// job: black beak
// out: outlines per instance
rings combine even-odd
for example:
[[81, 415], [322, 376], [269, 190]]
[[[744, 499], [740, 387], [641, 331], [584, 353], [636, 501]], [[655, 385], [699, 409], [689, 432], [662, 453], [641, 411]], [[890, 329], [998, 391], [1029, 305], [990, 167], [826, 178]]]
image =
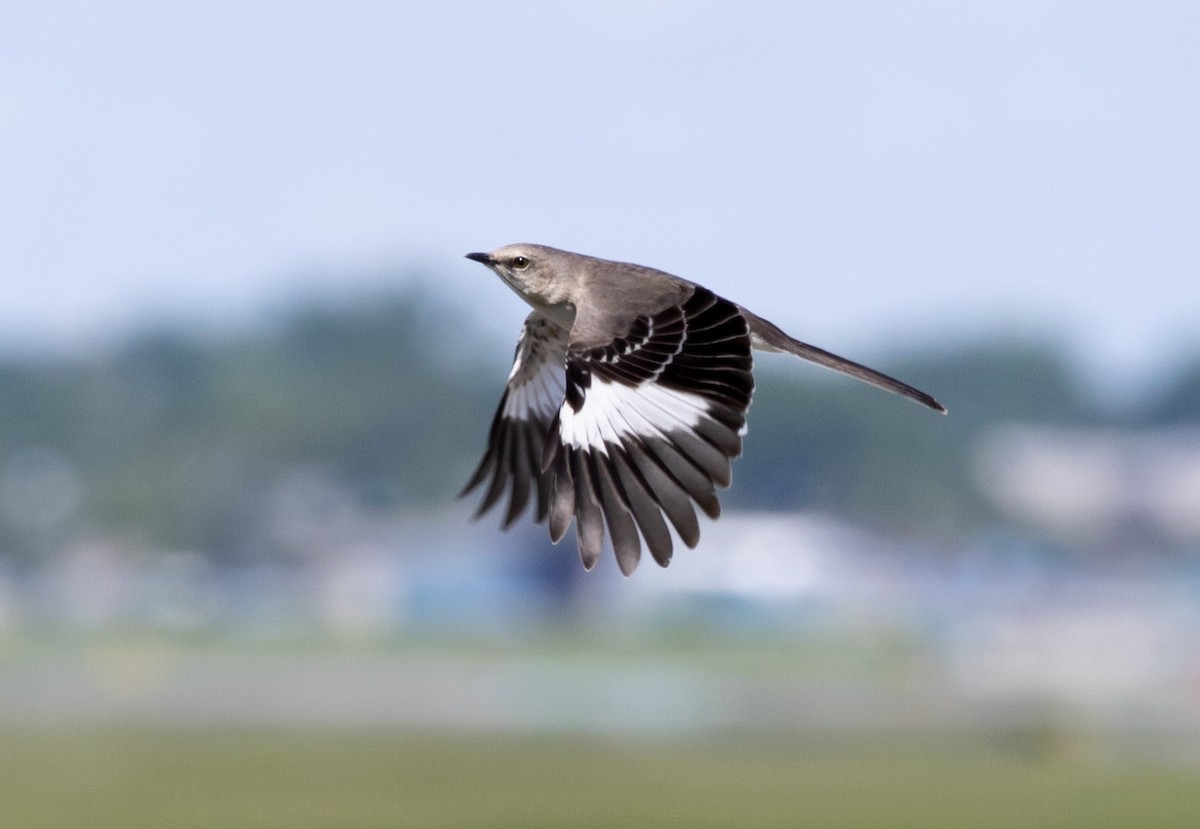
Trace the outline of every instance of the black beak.
[[494, 264], [494, 261], [490, 255], [491, 254], [476, 252], [465, 254], [465, 257], [474, 261], [490, 266]]

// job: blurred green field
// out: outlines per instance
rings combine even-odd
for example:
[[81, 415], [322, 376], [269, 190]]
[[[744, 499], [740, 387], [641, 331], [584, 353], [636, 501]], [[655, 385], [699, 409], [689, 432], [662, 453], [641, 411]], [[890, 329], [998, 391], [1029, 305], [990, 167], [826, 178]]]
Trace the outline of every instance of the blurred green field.
[[23, 827], [325, 827], [798, 826], [821, 827], [1179, 827], [1196, 825], [1200, 815], [1200, 774], [1194, 769], [1107, 763], [1064, 746], [1045, 752], [983, 738], [747, 737], [670, 742], [467, 734], [445, 735], [332, 731], [82, 730], [6, 727], [0, 738], [0, 801], [4, 826]]

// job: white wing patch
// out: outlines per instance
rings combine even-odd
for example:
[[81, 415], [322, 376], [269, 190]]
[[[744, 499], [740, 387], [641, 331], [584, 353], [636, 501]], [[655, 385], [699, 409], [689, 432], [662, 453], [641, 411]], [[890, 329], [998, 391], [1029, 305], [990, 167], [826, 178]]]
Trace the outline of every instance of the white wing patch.
[[618, 382], [612, 382], [593, 376], [583, 407], [577, 413], [568, 403], [562, 406], [560, 412], [560, 440], [575, 449], [584, 449], [607, 454], [606, 443], [623, 443], [625, 438], [633, 436], [645, 439], [666, 437], [667, 433], [680, 430], [693, 431], [706, 417], [707, 406], [703, 398], [693, 393], [664, 387], [654, 383], [645, 383], [636, 387]]
[[506, 418], [548, 423], [561, 404], [565, 393], [565, 372], [561, 363], [544, 360], [532, 365], [522, 361], [520, 356], [515, 364], [509, 378], [510, 386], [501, 413]]

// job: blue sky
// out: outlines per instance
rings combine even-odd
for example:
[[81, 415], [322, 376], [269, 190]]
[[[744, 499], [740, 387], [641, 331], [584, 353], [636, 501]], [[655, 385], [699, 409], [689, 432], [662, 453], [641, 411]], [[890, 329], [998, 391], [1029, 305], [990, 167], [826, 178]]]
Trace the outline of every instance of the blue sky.
[[164, 316], [213, 321], [242, 318], [300, 291], [353, 290], [333, 280], [378, 281], [381, 265], [419, 263], [479, 308], [480, 326], [515, 332], [524, 311], [509, 292], [461, 254], [525, 240], [650, 264], [705, 283], [816, 343], [865, 358], [965, 338], [987, 330], [1043, 332], [1067, 342], [1100, 375], [1128, 378], [1200, 341], [1200, 7], [1194, 3], [796, 3], [722, 4], [620, 0], [576, 3], [12, 3], [0, 7], [0, 338], [9, 347], [79, 344]]

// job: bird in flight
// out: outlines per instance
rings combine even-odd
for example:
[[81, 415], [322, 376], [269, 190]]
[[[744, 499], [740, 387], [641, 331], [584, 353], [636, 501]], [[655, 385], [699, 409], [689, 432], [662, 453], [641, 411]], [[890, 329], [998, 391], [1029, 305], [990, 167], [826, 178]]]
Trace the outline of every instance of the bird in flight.
[[532, 307], [518, 340], [513, 365], [490, 430], [485, 454], [460, 496], [485, 486], [477, 518], [509, 494], [502, 527], [508, 529], [532, 502], [536, 522], [548, 521], [551, 541], [560, 542], [573, 520], [584, 569], [592, 569], [600, 557], [606, 526], [621, 572], [629, 576], [640, 562], [642, 538], [657, 564], [666, 567], [674, 551], [667, 520], [690, 549], [700, 541], [694, 504], [714, 520], [721, 511], [715, 489], [731, 483], [731, 460], [739, 456], [754, 385], [752, 349], [789, 353], [910, 399], [944, 414], [947, 409], [929, 395], [887, 375], [792, 338], [770, 322], [692, 282], [652, 268], [601, 259], [534, 244], [517, 244], [465, 256], [487, 266]]

